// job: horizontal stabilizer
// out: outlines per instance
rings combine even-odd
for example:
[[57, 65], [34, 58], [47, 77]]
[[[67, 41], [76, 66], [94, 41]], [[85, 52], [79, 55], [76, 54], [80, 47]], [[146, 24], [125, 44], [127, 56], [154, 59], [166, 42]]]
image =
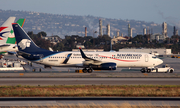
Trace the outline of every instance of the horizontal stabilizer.
[[16, 52], [12, 52], [8, 51], [8, 54], [13, 55], [18, 54]]
[[2, 44], [4, 45], [0, 45], [0, 47], [6, 47], [11, 45], [8, 44]]
[[30, 56], [32, 54], [28, 53], [21, 51], [17, 51], [18, 55], [25, 55]]

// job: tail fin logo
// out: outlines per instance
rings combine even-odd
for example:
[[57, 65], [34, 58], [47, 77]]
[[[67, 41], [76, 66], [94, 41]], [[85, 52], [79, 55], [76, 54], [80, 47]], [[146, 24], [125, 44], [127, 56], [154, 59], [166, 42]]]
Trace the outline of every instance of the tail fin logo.
[[31, 41], [28, 39], [22, 39], [21, 42], [18, 43], [18, 45], [23, 51], [26, 47], [30, 47], [30, 45]]
[[7, 28], [8, 27], [0, 27], [0, 36], [0, 40], [4, 40], [1, 38], [2, 36], [4, 38], [3, 34], [6, 33], [8, 33], [8, 31], [6, 32], [1, 32], [3, 30]]

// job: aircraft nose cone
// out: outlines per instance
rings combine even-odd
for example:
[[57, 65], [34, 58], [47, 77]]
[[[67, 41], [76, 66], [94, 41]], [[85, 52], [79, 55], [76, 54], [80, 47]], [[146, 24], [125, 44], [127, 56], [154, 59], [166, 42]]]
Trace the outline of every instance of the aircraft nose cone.
[[164, 63], [163, 62], [163, 60], [159, 59], [158, 62], [160, 64]]

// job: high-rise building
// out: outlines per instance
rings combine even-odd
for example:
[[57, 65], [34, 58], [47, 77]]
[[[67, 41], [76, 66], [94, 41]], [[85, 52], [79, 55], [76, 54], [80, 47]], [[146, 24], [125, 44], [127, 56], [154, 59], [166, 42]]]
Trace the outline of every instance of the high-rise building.
[[162, 36], [163, 34], [165, 38], [169, 37], [167, 35], [167, 23], [165, 22], [163, 22], [162, 27]]
[[175, 35], [179, 35], [177, 28], [176, 31]]
[[110, 38], [110, 24], [108, 24], [107, 27], [107, 34]]
[[150, 30], [148, 26], [146, 31], [147, 33], [145, 34], [150, 35]]
[[102, 21], [103, 20], [99, 19], [99, 36], [102, 36], [103, 35], [102, 31], [103, 33], [102, 28]]
[[121, 33], [121, 37], [123, 37], [123, 33]]
[[143, 31], [143, 35], [146, 35], [146, 28], [144, 28]]
[[173, 35], [177, 34], [176, 33], [176, 27], [174, 25], [173, 30]]
[[128, 24], [128, 37], [132, 37], [132, 29], [130, 28], [130, 24]]
[[132, 28], [130, 28], [130, 36], [132, 39]]
[[117, 31], [117, 36], [119, 36], [119, 31]]
[[178, 35], [178, 31], [174, 25], [173, 31], [173, 35]]

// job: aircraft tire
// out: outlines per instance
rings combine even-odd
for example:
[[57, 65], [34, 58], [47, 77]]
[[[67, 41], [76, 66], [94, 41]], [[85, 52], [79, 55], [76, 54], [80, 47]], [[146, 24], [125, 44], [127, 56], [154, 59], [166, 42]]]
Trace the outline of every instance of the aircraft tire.
[[150, 73], [151, 71], [151, 69], [147, 69], [147, 73]]
[[94, 71], [91, 69], [92, 68], [88, 69], [88, 73], [92, 73]]
[[139, 70], [143, 73], [145, 73], [145, 69], [143, 69]]
[[173, 73], [173, 70], [171, 68], [170, 73]]
[[83, 69], [83, 73], [87, 73], [87, 69]]

